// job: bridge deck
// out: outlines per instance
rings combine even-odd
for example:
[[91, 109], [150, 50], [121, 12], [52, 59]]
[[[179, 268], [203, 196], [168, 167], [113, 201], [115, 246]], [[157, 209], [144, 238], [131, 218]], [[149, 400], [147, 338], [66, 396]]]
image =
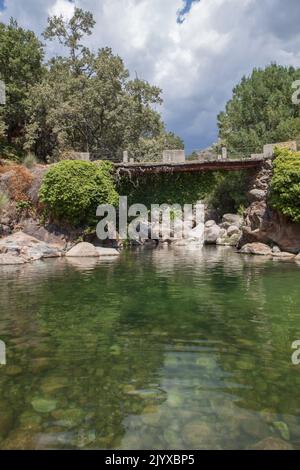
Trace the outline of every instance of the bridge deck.
[[141, 174], [170, 173], [189, 173], [196, 172], [219, 171], [223, 170], [226, 171], [234, 171], [245, 170], [253, 168], [257, 168], [261, 166], [264, 160], [263, 158], [248, 158], [250, 159], [219, 160], [199, 162], [200, 161], [193, 161], [181, 163], [119, 163], [115, 165], [117, 168], [119, 173], [128, 173], [129, 170], [131, 174]]

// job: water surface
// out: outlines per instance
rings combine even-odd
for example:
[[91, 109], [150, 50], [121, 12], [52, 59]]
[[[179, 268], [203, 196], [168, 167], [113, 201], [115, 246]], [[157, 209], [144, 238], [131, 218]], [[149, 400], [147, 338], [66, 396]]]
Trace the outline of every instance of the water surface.
[[300, 267], [293, 263], [270, 261], [257, 257], [243, 257], [226, 248], [207, 248], [194, 250], [167, 248], [122, 253], [120, 258], [99, 261], [67, 259], [38, 262], [29, 265], [0, 268], [0, 339], [5, 341], [7, 349], [7, 366], [0, 366], [0, 448], [39, 449], [53, 448], [153, 449], [247, 449], [266, 438], [277, 437], [300, 449], [300, 367], [291, 363], [291, 343], [300, 338]]

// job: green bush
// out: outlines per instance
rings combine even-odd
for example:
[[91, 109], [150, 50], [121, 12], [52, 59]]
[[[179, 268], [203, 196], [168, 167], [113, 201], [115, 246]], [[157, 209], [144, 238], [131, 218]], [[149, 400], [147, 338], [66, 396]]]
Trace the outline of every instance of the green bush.
[[221, 215], [228, 213], [241, 213], [247, 205], [247, 193], [249, 185], [249, 176], [248, 172], [242, 171], [237, 172], [219, 172], [215, 174], [215, 179], [216, 183], [207, 200], [209, 206], [216, 210]]
[[96, 221], [96, 210], [98, 205], [103, 204], [111, 204], [116, 205], [118, 201], [118, 195], [115, 187], [113, 175], [113, 167], [111, 163], [107, 162], [94, 163], [90, 162], [65, 160], [54, 165], [44, 176], [39, 194], [40, 200], [44, 205], [46, 212], [50, 217], [74, 226], [87, 225], [93, 225]]
[[290, 218], [293, 222], [300, 222], [300, 152], [295, 152], [285, 149], [277, 149], [275, 153], [274, 170], [271, 185], [271, 205], [283, 214]]

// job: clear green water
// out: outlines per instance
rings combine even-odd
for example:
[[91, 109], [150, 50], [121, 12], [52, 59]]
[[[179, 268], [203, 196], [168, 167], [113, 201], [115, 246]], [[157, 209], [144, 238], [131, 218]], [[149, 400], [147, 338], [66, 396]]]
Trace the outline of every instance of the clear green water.
[[123, 253], [119, 259], [99, 262], [60, 260], [0, 269], [0, 338], [7, 344], [7, 366], [0, 366], [0, 448], [44, 448], [191, 449], [245, 449], [268, 437], [284, 438], [296, 448], [300, 448], [300, 367], [291, 363], [291, 343], [300, 337], [300, 268], [296, 264], [270, 261], [255, 257], [246, 258], [236, 254], [230, 249], [206, 249], [195, 251], [167, 248]]

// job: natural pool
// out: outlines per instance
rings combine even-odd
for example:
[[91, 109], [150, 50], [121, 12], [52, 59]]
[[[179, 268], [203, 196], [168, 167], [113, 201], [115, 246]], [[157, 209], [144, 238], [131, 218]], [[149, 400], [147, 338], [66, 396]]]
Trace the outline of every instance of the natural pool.
[[242, 257], [229, 248], [207, 248], [195, 250], [167, 248], [125, 252], [117, 259], [103, 260], [97, 264], [94, 260], [62, 259], [0, 269], [0, 338], [7, 344], [7, 366], [0, 366], [0, 448], [39, 449], [51, 448], [180, 449], [245, 449], [268, 437], [279, 438], [300, 449], [300, 367], [291, 364], [292, 342], [300, 338], [300, 267], [293, 263], [270, 261], [257, 257]]

